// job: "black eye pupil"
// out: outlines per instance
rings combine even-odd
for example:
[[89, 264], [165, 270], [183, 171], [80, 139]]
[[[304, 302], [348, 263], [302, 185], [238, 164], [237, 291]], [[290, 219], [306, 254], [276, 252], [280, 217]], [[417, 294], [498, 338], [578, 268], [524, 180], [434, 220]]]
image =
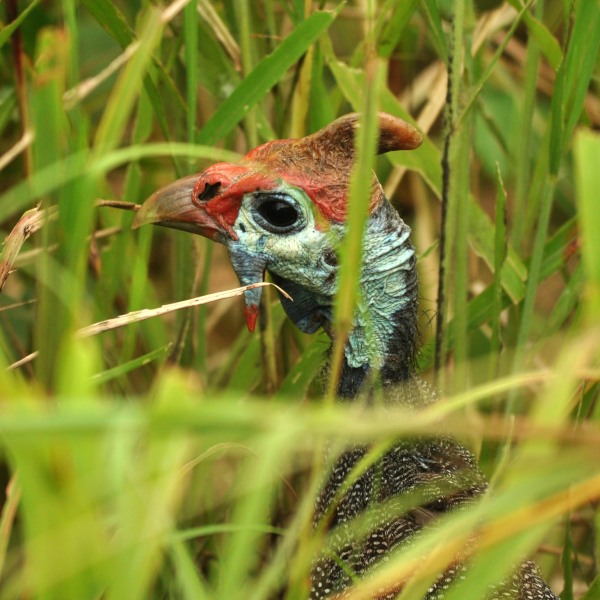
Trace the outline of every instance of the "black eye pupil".
[[279, 200], [271, 200], [273, 201], [262, 202], [257, 208], [258, 213], [270, 224], [276, 227], [283, 228], [292, 226], [298, 219], [298, 214], [295, 208], [286, 202]]
[[286, 234], [299, 231], [305, 226], [305, 222], [301, 208], [294, 199], [286, 194], [277, 191], [263, 192], [257, 190], [252, 199], [252, 212], [255, 223], [261, 228], [269, 232], [276, 234]]

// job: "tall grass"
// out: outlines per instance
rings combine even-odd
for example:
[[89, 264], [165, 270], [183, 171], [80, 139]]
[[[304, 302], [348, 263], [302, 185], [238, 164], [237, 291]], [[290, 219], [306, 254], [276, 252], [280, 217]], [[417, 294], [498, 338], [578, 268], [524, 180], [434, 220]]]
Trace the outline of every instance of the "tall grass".
[[[0, 218], [5, 238], [0, 320], [0, 446], [6, 492], [0, 517], [0, 594], [2, 598], [188, 598], [267, 599], [286, 588], [286, 598], [305, 598], [311, 557], [327, 540], [311, 531], [312, 508], [322, 469], [321, 442], [374, 441], [369, 460], [401, 437], [448, 432], [473, 447], [492, 483], [490, 495], [479, 506], [450, 517], [358, 587], [352, 598], [367, 598], [386, 581], [413, 576], [400, 598], [421, 599], [428, 584], [475, 534], [478, 548], [470, 575], [452, 593], [452, 598], [478, 598], [525, 556], [534, 556], [561, 598], [600, 598], [597, 500], [600, 496], [599, 449], [600, 242], [597, 197], [600, 158], [598, 76], [600, 9], [597, 0], [489, 3], [383, 0], [345, 3], [293, 1], [114, 2], [91, 0], [46, 3], [5, 0], [0, 31]], [[412, 227], [419, 254], [422, 304], [420, 370], [430, 380], [436, 355], [442, 400], [421, 412], [357, 413], [353, 407], [327, 403], [314, 384], [328, 343], [323, 334], [307, 337], [292, 328], [272, 296], [254, 337], [243, 329], [239, 302], [235, 299], [83, 339], [74, 334], [80, 327], [125, 313], [237, 285], [222, 250], [189, 235], [146, 228], [130, 231], [131, 213], [96, 207], [99, 198], [139, 203], [163, 184], [219, 160], [233, 160], [261, 141], [310, 133], [351, 109], [363, 112], [365, 119], [351, 191], [351, 229], [342, 255], [344, 296], [336, 308], [338, 334], [345, 336], [353, 309], [364, 209], [364, 175], [374, 164], [389, 197]], [[421, 149], [373, 160], [374, 114], [380, 109], [415, 122], [426, 136]]]

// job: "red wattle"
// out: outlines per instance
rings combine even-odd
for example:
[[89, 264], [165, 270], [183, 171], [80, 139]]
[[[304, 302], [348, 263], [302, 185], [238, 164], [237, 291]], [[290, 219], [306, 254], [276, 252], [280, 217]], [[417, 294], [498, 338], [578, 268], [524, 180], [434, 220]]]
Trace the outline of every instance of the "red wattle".
[[246, 305], [244, 311], [246, 321], [248, 330], [252, 333], [255, 329], [256, 323], [258, 317], [259, 307], [254, 304], [250, 305]]

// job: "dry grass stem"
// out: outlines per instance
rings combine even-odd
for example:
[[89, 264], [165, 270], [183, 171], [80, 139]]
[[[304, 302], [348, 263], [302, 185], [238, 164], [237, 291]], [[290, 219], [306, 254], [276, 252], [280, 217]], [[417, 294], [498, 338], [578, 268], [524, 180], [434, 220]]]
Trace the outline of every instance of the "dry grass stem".
[[32, 143], [35, 137], [33, 132], [30, 130], [26, 130], [20, 140], [15, 144], [0, 157], [0, 171], [3, 169]]
[[96, 206], [99, 207], [108, 207], [137, 212], [141, 205], [129, 202], [112, 200], [106, 200], [102, 199], [97, 201]]
[[69, 110], [84, 99], [125, 64], [139, 49], [139, 42], [136, 41], [131, 44], [105, 68], [98, 74], [85, 80], [73, 88], [66, 91], [63, 96], [63, 100], [65, 109]]
[[122, 326], [179, 310], [209, 303], [236, 296], [240, 296], [247, 290], [265, 286], [273, 286], [282, 294], [291, 301], [292, 299], [285, 291], [275, 284], [268, 282], [260, 282], [251, 285], [235, 288], [231, 290], [206, 295], [178, 302], [167, 304], [155, 309], [144, 309], [128, 313], [115, 318], [99, 322], [78, 330], [77, 337], [81, 338], [99, 334], [103, 332], [118, 328]]
[[197, 8], [199, 14], [211, 28], [213, 32], [233, 62], [236, 71], [241, 72], [241, 51], [239, 46], [210, 2], [206, 0], [199, 0]]
[[5, 247], [2, 260], [0, 262], [0, 291], [2, 291], [8, 277], [12, 271], [13, 265], [23, 244], [32, 234], [36, 232], [43, 226], [46, 221], [50, 221], [56, 219], [58, 215], [58, 211], [56, 207], [50, 207], [47, 209], [40, 209], [39, 206], [24, 213], [5, 240]]

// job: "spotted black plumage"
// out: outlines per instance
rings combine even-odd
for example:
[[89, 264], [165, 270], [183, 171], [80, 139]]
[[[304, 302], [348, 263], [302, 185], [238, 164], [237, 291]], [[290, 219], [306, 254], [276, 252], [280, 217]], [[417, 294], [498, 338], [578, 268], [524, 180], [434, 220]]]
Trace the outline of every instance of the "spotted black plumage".
[[[334, 461], [332, 471], [320, 492], [315, 509], [314, 526], [319, 527], [323, 518], [328, 518], [328, 527], [332, 530], [338, 561], [325, 555], [316, 560], [312, 572], [310, 600], [318, 600], [333, 597], [340, 600], [349, 596], [353, 578], [350, 571], [359, 579], [368, 574], [368, 570], [385, 560], [395, 552], [410, 546], [425, 527], [434, 523], [437, 516], [448, 511], [460, 510], [472, 505], [487, 488], [487, 482], [478, 467], [475, 457], [464, 447], [449, 437], [403, 440], [388, 451], [353, 484], [331, 513], [332, 506], [340, 487], [354, 467], [368, 452], [367, 446], [356, 446], [344, 450]], [[506, 580], [490, 591], [485, 600], [553, 600], [557, 598], [543, 580], [535, 563], [529, 561], [524, 563]], [[413, 378], [404, 385], [396, 388], [388, 396], [388, 402], [415, 407], [428, 403], [436, 399], [433, 390], [417, 378]], [[465, 576], [469, 563], [459, 563], [447, 569], [429, 590], [424, 600], [442, 600], [454, 581]], [[364, 540], [357, 542], [352, 520], [369, 511], [370, 532]], [[416, 491], [423, 502], [407, 511], [402, 497]], [[375, 600], [393, 600], [402, 588], [400, 583], [395, 589], [379, 594]], [[384, 507], [378, 512], [377, 505]]]

